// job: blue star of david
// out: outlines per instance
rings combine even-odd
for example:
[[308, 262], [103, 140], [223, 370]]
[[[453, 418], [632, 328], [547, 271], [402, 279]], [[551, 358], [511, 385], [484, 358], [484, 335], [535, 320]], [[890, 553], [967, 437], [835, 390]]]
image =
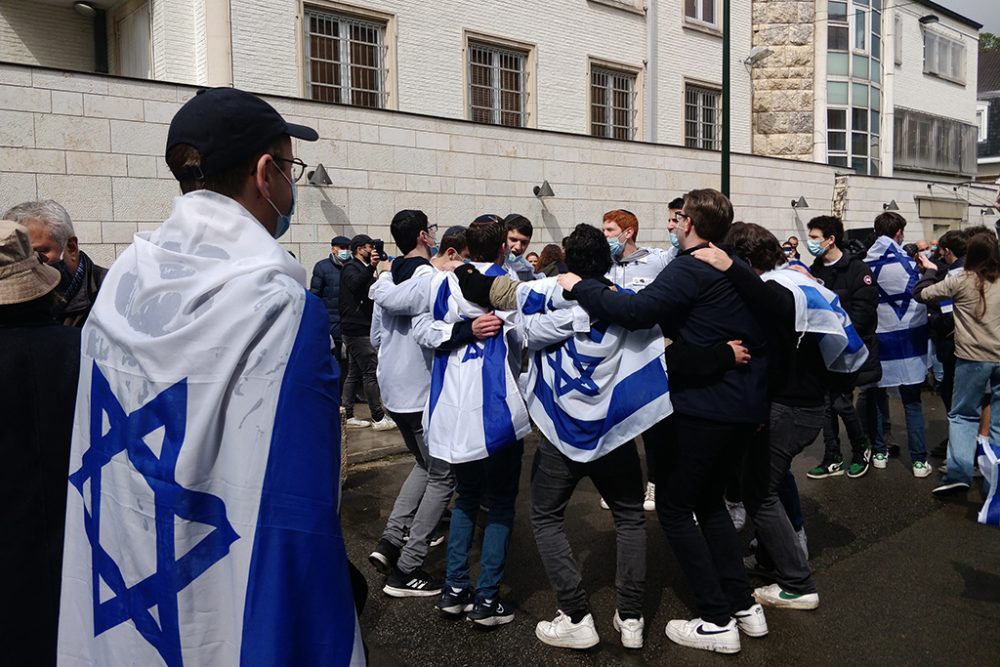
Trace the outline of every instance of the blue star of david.
[[[129, 620], [133, 621], [137, 630], [157, 651], [169, 667], [183, 665], [179, 629], [177, 594], [214, 564], [226, 556], [232, 543], [239, 538], [228, 521], [224, 502], [216, 496], [183, 488], [175, 480], [175, 467], [185, 435], [187, 406], [187, 379], [179, 381], [130, 414], [126, 414], [95, 362], [91, 383], [90, 448], [83, 454], [81, 468], [69, 476], [69, 481], [86, 500], [85, 483], [89, 481], [90, 512], [84, 509], [85, 531], [92, 548], [92, 577], [95, 637]], [[102, 469], [118, 454], [126, 451], [130, 464], [146, 481], [154, 493], [155, 516], [156, 572], [128, 588], [119, 567], [100, 543]], [[179, 559], [175, 557], [174, 517], [214, 527], [211, 532]], [[142, 438], [162, 427], [164, 431], [162, 447], [158, 458]], [[115, 595], [100, 603], [100, 583], [102, 579]], [[108, 424], [107, 433], [102, 434], [105, 417]], [[150, 611], [155, 607], [159, 623]]]
[[[919, 278], [919, 273], [915, 263], [894, 245], [889, 245], [886, 250], [878, 260], [865, 261], [874, 274], [879, 295], [879, 303], [889, 305], [900, 319], [905, 315], [912, 301], [912, 291]], [[900, 293], [890, 294], [885, 291], [878, 279], [883, 268], [897, 264], [902, 266], [909, 276], [905, 290]]]
[[[598, 394], [599, 390], [592, 377], [593, 373], [604, 358], [585, 355], [577, 351], [574, 339], [569, 337], [564, 345], [554, 346], [555, 350], [547, 350], [546, 357], [549, 365], [554, 371], [555, 388], [557, 396], [562, 396], [572, 391], [578, 391], [587, 396], [594, 396]], [[562, 362], [564, 346], [571, 360], [573, 368], [581, 375], [573, 378], [564, 368]]]
[[465, 353], [462, 359], [462, 363], [471, 360], [480, 358], [484, 356], [485, 346], [474, 343], [469, 343], [466, 348]]

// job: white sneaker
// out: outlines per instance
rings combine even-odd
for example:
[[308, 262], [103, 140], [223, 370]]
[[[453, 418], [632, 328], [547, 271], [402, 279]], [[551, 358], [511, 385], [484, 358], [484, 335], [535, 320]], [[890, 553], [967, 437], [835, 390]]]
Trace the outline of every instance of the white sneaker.
[[655, 484], [651, 482], [647, 482], [643, 505], [643, 509], [646, 511], [655, 511], [656, 507], [655, 502]]
[[761, 605], [769, 607], [805, 610], [810, 610], [818, 608], [819, 604], [818, 594], [814, 593], [798, 595], [784, 591], [777, 583], [755, 589], [754, 597]]
[[932, 471], [932, 467], [929, 463], [917, 461], [912, 464], [913, 475], [917, 478], [925, 478], [931, 475]]
[[738, 629], [748, 636], [753, 637], [765, 637], [768, 633], [768, 627], [762, 606], [759, 604], [755, 604], [747, 609], [734, 614]]
[[605, 499], [602, 497], [600, 499], [600, 507], [605, 510], [610, 510], [610, 508], [608, 504]]
[[737, 532], [742, 530], [746, 523], [746, 512], [743, 502], [738, 502], [734, 503], [727, 500], [725, 502], [727, 510], [731, 518], [733, 525]]
[[667, 623], [665, 633], [668, 638], [678, 644], [689, 647], [729, 654], [737, 653], [742, 649], [735, 619], [731, 619], [727, 625], [721, 626], [696, 618], [689, 621], [683, 620], [672, 620]]
[[875, 453], [872, 457], [872, 465], [877, 469], [886, 469], [888, 460], [888, 455], [884, 453]]
[[586, 649], [597, 645], [600, 641], [592, 615], [588, 613], [579, 623], [574, 624], [568, 616], [560, 610], [553, 621], [540, 621], [536, 626], [535, 634], [540, 641], [546, 644], [562, 648], [579, 649]]
[[397, 428], [396, 424], [387, 414], [380, 420], [372, 423], [372, 429], [375, 431], [384, 431], [391, 430]]
[[622, 644], [625, 648], [636, 649], [641, 649], [643, 645], [644, 619], [641, 617], [638, 619], [621, 619], [617, 610], [616, 611], [613, 618], [613, 628], [620, 633]]
[[368, 420], [360, 419], [353, 417], [347, 419], [345, 423], [348, 428], [367, 428], [373, 424]]

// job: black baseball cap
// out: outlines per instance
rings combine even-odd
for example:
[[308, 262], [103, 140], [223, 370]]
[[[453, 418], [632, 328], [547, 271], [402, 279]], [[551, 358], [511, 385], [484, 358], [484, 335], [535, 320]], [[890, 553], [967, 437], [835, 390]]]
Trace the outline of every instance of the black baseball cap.
[[197, 94], [184, 104], [171, 121], [166, 144], [166, 154], [175, 146], [182, 144], [192, 145], [201, 155], [200, 173], [173, 174], [179, 180], [194, 178], [200, 180], [207, 176], [220, 172], [262, 151], [277, 138], [285, 135], [307, 141], [315, 141], [320, 137], [314, 129], [301, 125], [287, 123], [270, 104], [253, 94], [234, 88], [200, 89]]
[[358, 234], [352, 238], [350, 243], [351, 251], [354, 252], [360, 247], [367, 244], [372, 243], [373, 240], [368, 235], [362, 234]]
[[351, 240], [345, 236], [341, 235], [332, 238], [331, 242], [331, 246], [336, 246], [349, 247]]

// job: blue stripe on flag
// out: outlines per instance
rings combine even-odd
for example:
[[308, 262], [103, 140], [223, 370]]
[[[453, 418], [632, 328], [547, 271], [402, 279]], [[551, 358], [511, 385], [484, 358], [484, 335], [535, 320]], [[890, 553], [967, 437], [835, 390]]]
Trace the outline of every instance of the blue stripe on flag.
[[430, 391], [428, 409], [428, 420], [432, 417], [437, 403], [440, 397], [442, 391], [450, 353], [448, 350], [439, 350], [434, 353], [432, 367]]
[[917, 327], [889, 332], [881, 332], [877, 334], [879, 346], [879, 355], [880, 361], [893, 361], [918, 357], [927, 354], [928, 338], [928, 326], [925, 324]]
[[343, 536], [338, 514], [340, 432], [338, 414], [338, 374], [329, 354], [328, 315], [321, 301], [307, 292], [304, 311], [279, 391], [250, 564], [243, 621], [241, 660], [242, 665], [276, 664], [295, 665], [345, 665], [351, 661], [355, 636], [355, 613]]
[[[551, 420], [561, 441], [582, 450], [593, 450], [600, 444], [600, 440], [614, 427], [641, 408], [668, 393], [668, 381], [660, 358], [656, 358], [619, 382], [612, 391], [606, 416], [602, 419], [588, 420], [576, 419], [568, 415], [557, 405], [553, 389], [545, 383], [543, 376], [539, 371], [533, 391]], [[537, 351], [534, 364], [540, 369], [544, 363], [543, 352]]]
[[496, 276], [503, 276], [508, 275], [507, 271], [502, 267], [494, 263], [484, 272], [484, 275], [489, 277]]
[[507, 351], [502, 332], [484, 341], [482, 377], [483, 424], [486, 450], [491, 454], [496, 450], [515, 441], [516, 434], [507, 400], [506, 371]]
[[446, 278], [439, 287], [435, 300], [433, 308], [433, 316], [435, 320], [440, 321], [445, 319], [449, 309], [449, 299], [451, 295], [449, 282]]
[[853, 324], [848, 324], [844, 329], [847, 339], [847, 346], [844, 351], [847, 353], [856, 353], [865, 347], [864, 343]]
[[545, 312], [545, 295], [541, 293], [531, 290], [526, 298], [521, 312], [525, 315], [531, 315]]
[[838, 309], [825, 298], [820, 291], [811, 286], [799, 284], [798, 286], [806, 297], [807, 305], [807, 309], [828, 311], [840, 314], [843, 309]]

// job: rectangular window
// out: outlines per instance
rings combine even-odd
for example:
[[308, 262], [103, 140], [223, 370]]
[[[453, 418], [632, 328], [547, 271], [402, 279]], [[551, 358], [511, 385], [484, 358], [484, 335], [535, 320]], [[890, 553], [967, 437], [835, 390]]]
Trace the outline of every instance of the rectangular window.
[[527, 78], [526, 66], [528, 53], [482, 42], [470, 41], [468, 51], [469, 83], [469, 118], [475, 122], [524, 128], [527, 124]]
[[967, 176], [975, 175], [977, 167], [976, 160], [977, 127], [960, 121], [897, 107], [894, 114], [894, 129], [893, 152], [896, 167], [909, 170], [939, 172]]
[[636, 74], [593, 66], [591, 72], [591, 135], [599, 137], [630, 140], [635, 138], [636, 100]]
[[985, 142], [988, 137], [988, 118], [989, 102], [978, 102], [977, 105], [976, 115], [977, 127], [977, 142]]
[[838, 26], [830, 25], [828, 28], [828, 49], [834, 51], [847, 51], [849, 44], [849, 30], [847, 26]]
[[716, 9], [716, 0], [685, 0], [685, 20], [706, 24], [715, 27], [717, 26]]
[[935, 75], [965, 85], [965, 48], [963, 43], [930, 30], [924, 30], [924, 73]]
[[685, 146], [690, 147], [717, 150], [721, 149], [721, 115], [720, 111], [721, 91], [687, 84], [685, 92]]
[[855, 9], [854, 36], [854, 49], [860, 51], [866, 50], [867, 38], [867, 13], [863, 10]]
[[847, 3], [842, 1], [834, 0], [829, 0], [828, 5], [828, 18], [830, 22], [842, 22], [846, 23], [847, 19]]
[[894, 18], [894, 32], [893, 36], [894, 48], [894, 62], [897, 66], [902, 64], [902, 20], [899, 14], [897, 13]]
[[374, 108], [386, 108], [388, 94], [386, 82], [387, 76], [385, 34], [386, 24], [308, 8], [305, 13], [306, 31], [307, 88], [309, 97], [314, 100]]

